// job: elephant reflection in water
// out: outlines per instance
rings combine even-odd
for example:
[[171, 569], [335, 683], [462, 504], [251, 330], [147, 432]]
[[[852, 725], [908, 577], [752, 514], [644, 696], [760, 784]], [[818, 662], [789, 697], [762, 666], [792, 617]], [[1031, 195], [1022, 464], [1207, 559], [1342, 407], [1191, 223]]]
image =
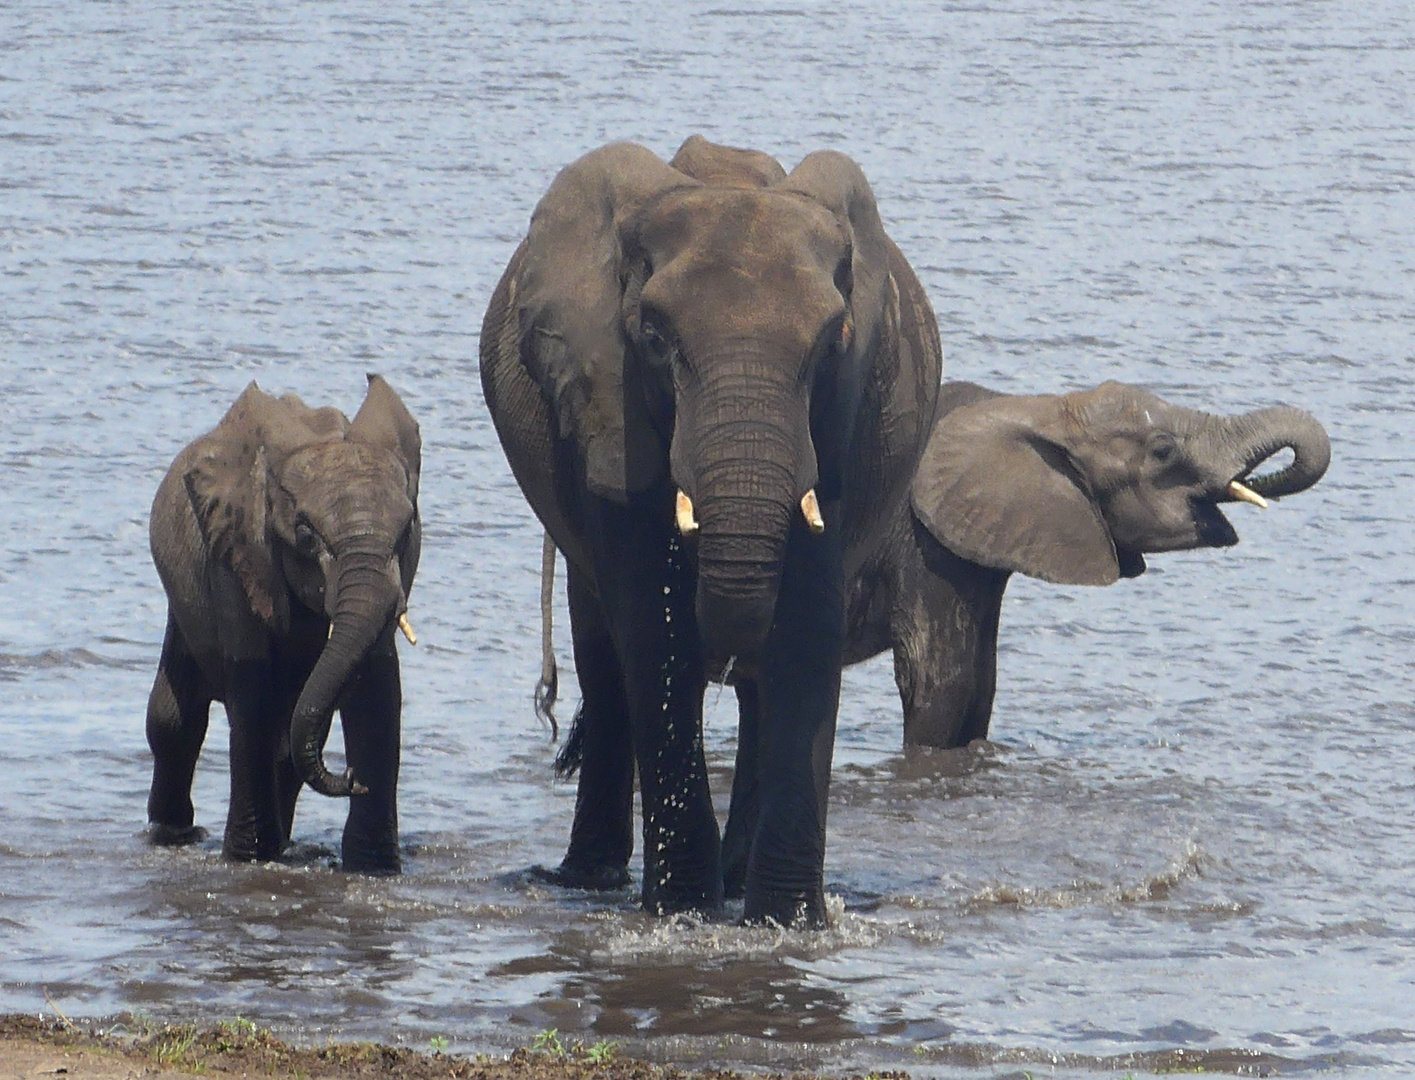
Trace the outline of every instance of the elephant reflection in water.
[[[230, 799], [222, 852], [234, 860], [272, 860], [289, 840], [297, 796], [305, 782], [324, 795], [352, 798], [341, 850], [345, 869], [392, 874], [400, 869], [396, 808], [401, 697], [395, 626], [414, 640], [405, 612], [420, 553], [418, 494], [421, 443], [417, 424], [388, 382], [371, 374], [365, 400], [352, 423], [334, 408], [309, 409], [295, 395], [273, 398], [252, 382], [215, 428], [180, 452], [159, 488], [150, 520], [152, 554], [168, 597], [167, 628], [147, 714], [147, 734], [154, 761], [148, 811], [152, 841], [172, 845], [198, 840], [190, 789], [213, 701], [223, 702], [230, 723]], [[332, 775], [321, 756], [336, 707], [341, 715], [350, 770]]]

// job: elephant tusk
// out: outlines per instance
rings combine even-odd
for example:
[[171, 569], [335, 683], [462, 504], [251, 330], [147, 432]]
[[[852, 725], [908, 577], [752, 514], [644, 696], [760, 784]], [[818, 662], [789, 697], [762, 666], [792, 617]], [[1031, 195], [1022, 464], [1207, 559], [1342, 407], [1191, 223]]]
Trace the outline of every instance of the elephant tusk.
[[688, 536], [696, 533], [699, 527], [695, 519], [691, 499], [680, 489], [677, 494], [675, 515], [677, 527], [681, 534]]
[[406, 613], [398, 615], [397, 625], [408, 641], [410, 645], [417, 645], [417, 636], [408, 618]]
[[1236, 500], [1247, 502], [1264, 509], [1268, 508], [1269, 504], [1266, 498], [1234, 479], [1227, 487], [1227, 493]]
[[824, 532], [825, 524], [821, 514], [815, 490], [811, 489], [803, 497], [800, 504], [803, 515], [812, 533], [819, 534]]

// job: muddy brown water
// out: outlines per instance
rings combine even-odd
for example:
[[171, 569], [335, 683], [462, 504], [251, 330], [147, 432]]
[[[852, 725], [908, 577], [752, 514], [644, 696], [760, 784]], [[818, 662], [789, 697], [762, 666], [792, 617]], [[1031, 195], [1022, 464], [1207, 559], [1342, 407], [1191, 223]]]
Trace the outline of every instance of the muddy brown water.
[[[839, 1069], [900, 1066], [939, 1076], [1142, 1074], [1176, 1058], [1209, 1068], [1403, 1075], [1415, 1070], [1415, 758], [1412, 470], [1415, 280], [1415, 21], [1405, 3], [829, 3], [626, 5], [151, 4], [76, 5], [36, 0], [0, 9], [0, 1011], [43, 1010], [43, 987], [71, 1016], [248, 1017], [295, 1038], [364, 1037], [481, 1051], [526, 1044], [546, 1028], [664, 1060]], [[525, 869], [561, 856], [574, 801], [528, 704], [537, 667], [539, 535], [499, 451], [477, 386], [477, 334], [485, 302], [537, 199], [560, 166], [604, 140], [633, 137], [666, 156], [691, 132], [776, 152], [788, 166], [822, 145], [855, 155], [938, 311], [950, 375], [1017, 392], [1056, 391], [1124, 378], [1188, 405], [1229, 412], [1284, 401], [1313, 410], [1331, 430], [1335, 463], [1319, 488], [1262, 512], [1236, 507], [1237, 549], [1153, 558], [1147, 576], [1103, 591], [1014, 582], [1004, 610], [994, 743], [978, 750], [906, 759], [888, 658], [849, 671], [842, 705], [826, 865], [835, 925], [818, 935], [646, 918], [625, 894], [559, 893], [529, 882]], [[378, 881], [333, 872], [343, 807], [305, 793], [288, 863], [228, 866], [212, 841], [180, 852], [145, 847], [143, 712], [163, 629], [164, 600], [146, 551], [146, 513], [158, 479], [179, 446], [214, 423], [247, 381], [355, 409], [367, 369], [388, 375], [423, 423], [425, 551], [412, 606], [422, 643], [405, 656], [404, 876]], [[197, 818], [219, 838], [225, 804], [225, 726], [217, 712], [196, 782]], [[712, 692], [706, 735], [722, 814], [735, 741], [729, 694]]]

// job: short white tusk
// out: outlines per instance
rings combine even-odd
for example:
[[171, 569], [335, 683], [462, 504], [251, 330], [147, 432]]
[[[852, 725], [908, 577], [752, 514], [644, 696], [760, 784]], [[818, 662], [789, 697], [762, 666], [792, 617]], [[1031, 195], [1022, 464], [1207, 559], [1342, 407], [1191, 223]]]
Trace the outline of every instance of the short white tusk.
[[1235, 479], [1228, 484], [1227, 491], [1230, 496], [1237, 500], [1249, 503], [1264, 509], [1268, 508], [1269, 504], [1267, 499]]
[[693, 506], [691, 500], [683, 491], [679, 490], [677, 494], [675, 515], [677, 527], [681, 534], [686, 536], [694, 534], [699, 528], [694, 516]]
[[408, 618], [406, 612], [398, 616], [397, 623], [398, 627], [407, 639], [410, 645], [417, 645], [417, 636]]
[[814, 489], [810, 489], [803, 497], [800, 504], [803, 515], [812, 533], [817, 534], [823, 533], [825, 526]]

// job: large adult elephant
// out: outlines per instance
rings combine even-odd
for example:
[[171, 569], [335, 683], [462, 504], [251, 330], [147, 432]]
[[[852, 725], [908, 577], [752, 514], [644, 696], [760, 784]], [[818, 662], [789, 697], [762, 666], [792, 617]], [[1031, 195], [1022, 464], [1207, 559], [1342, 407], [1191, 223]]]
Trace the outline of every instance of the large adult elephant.
[[[1062, 395], [1007, 396], [969, 383], [948, 383], [941, 391], [936, 422], [907, 501], [887, 537], [852, 582], [848, 593], [846, 663], [856, 662], [892, 648], [904, 715], [904, 744], [954, 748], [987, 735], [996, 683], [996, 643], [1003, 592], [1012, 572], [1063, 585], [1109, 585], [1145, 572], [1145, 554], [1235, 545], [1239, 537], [1219, 507], [1239, 500], [1258, 504], [1308, 489], [1322, 477], [1330, 460], [1330, 442], [1318, 420], [1300, 409], [1276, 406], [1226, 418], [1176, 406], [1136, 386], [1109, 381], [1096, 388]], [[1252, 475], [1266, 460], [1286, 449], [1294, 454], [1290, 465], [1263, 475]]]
[[723, 898], [720, 840], [709, 793], [701, 733], [704, 681], [729, 669], [753, 686], [760, 708], [751, 752], [765, 781], [745, 871], [746, 918], [821, 924], [827, 798], [844, 640], [844, 583], [901, 506], [928, 433], [941, 374], [941, 353], [932, 311], [909, 265], [884, 231], [869, 184], [853, 160], [829, 150], [808, 155], [789, 175], [768, 155], [717, 147], [695, 136], [668, 165], [642, 146], [613, 143], [563, 169], [540, 203], [489, 304], [481, 334], [483, 389], [512, 470], [535, 512], [566, 558], [573, 641], [582, 694], [579, 795], [569, 849], [555, 877], [570, 884], [623, 881], [632, 847], [632, 791], [637, 764], [643, 819], [643, 901], [649, 911], [719, 911]]
[[[421, 446], [418, 426], [392, 388], [379, 376], [370, 376], [366, 397], [352, 424], [335, 408], [308, 408], [294, 394], [275, 398], [251, 383], [215, 428], [179, 453], [158, 489], [150, 520], [152, 554], [168, 597], [167, 631], [147, 713], [147, 737], [155, 760], [148, 809], [153, 841], [169, 845], [199, 840], [190, 791], [213, 700], [223, 702], [230, 722], [230, 800], [223, 845], [226, 857], [243, 860], [275, 858], [289, 839], [297, 797], [304, 782], [326, 796], [352, 797], [342, 841], [342, 865], [349, 870], [395, 874], [400, 868], [397, 821], [401, 687], [394, 626], [415, 640], [405, 612], [421, 549], [417, 502]], [[329, 772], [321, 753], [336, 708], [341, 712], [349, 769], [341, 776]]]

